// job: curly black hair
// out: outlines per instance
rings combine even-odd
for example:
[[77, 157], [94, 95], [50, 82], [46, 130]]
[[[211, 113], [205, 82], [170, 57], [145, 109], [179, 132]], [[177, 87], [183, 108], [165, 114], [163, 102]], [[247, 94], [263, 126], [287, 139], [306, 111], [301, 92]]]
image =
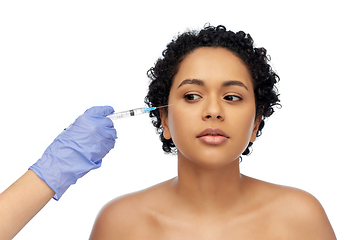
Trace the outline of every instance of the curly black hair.
[[[274, 72], [269, 64], [270, 59], [265, 48], [256, 48], [251, 36], [241, 31], [235, 33], [226, 29], [224, 26], [220, 25], [216, 27], [212, 26], [205, 26], [201, 31], [189, 31], [181, 34], [170, 42], [162, 54], [163, 57], [158, 59], [154, 66], [148, 70], [147, 74], [150, 79], [148, 94], [145, 98], [145, 103], [150, 107], [167, 105], [170, 91], [174, 77], [177, 73], [180, 63], [188, 54], [201, 47], [221, 47], [229, 50], [236, 54], [247, 65], [252, 77], [255, 97], [256, 109], [256, 117], [262, 116], [260, 124], [256, 136], [259, 137], [265, 124], [264, 120], [273, 114], [275, 106], [281, 106], [279, 98], [278, 90], [275, 85], [280, 79], [278, 75]], [[163, 144], [162, 148], [167, 153], [177, 153], [176, 147], [171, 139], [168, 140], [164, 138], [161, 124], [160, 111], [156, 109], [149, 114]], [[252, 144], [251, 141], [242, 155], [249, 155]], [[163, 113], [167, 115], [167, 108], [163, 108]]]

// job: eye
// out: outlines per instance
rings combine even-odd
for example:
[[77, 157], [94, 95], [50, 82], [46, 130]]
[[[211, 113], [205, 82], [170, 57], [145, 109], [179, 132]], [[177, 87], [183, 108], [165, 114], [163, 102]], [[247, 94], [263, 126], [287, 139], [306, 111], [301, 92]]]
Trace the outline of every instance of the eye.
[[189, 101], [193, 101], [197, 100], [201, 98], [199, 95], [195, 94], [185, 94], [184, 96], [185, 100]]
[[243, 99], [239, 96], [233, 95], [228, 95], [224, 97], [225, 100], [230, 101], [239, 101]]

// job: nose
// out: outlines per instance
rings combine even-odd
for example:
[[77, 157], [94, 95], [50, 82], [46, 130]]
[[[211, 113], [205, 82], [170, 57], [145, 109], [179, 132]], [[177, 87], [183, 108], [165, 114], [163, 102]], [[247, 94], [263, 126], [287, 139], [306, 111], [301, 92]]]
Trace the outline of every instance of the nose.
[[208, 101], [204, 101], [205, 106], [204, 109], [203, 116], [203, 120], [214, 120], [223, 121], [224, 119], [224, 114], [222, 108], [220, 104], [217, 100], [213, 99], [209, 99]]

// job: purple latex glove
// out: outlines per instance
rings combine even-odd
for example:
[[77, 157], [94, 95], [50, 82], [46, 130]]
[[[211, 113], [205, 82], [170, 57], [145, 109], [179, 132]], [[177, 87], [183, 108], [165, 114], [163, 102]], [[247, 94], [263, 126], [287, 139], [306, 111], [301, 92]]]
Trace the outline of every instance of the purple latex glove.
[[54, 199], [58, 201], [65, 191], [80, 178], [90, 171], [100, 167], [104, 156], [114, 147], [116, 136], [116, 131], [114, 128], [112, 120], [106, 117], [114, 112], [113, 108], [108, 105], [103, 107], [93, 107], [89, 109], [82, 115], [77, 118], [76, 121], [63, 131], [50, 145], [45, 151], [42, 157], [33, 165], [29, 168], [32, 170], [55, 191]]

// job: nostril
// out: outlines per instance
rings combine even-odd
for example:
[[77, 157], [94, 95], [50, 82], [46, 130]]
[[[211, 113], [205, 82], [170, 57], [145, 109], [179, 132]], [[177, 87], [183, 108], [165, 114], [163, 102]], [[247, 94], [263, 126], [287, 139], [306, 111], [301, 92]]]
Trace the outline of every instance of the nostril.
[[211, 115], [207, 115], [206, 118], [209, 118], [207, 119], [211, 118]]

